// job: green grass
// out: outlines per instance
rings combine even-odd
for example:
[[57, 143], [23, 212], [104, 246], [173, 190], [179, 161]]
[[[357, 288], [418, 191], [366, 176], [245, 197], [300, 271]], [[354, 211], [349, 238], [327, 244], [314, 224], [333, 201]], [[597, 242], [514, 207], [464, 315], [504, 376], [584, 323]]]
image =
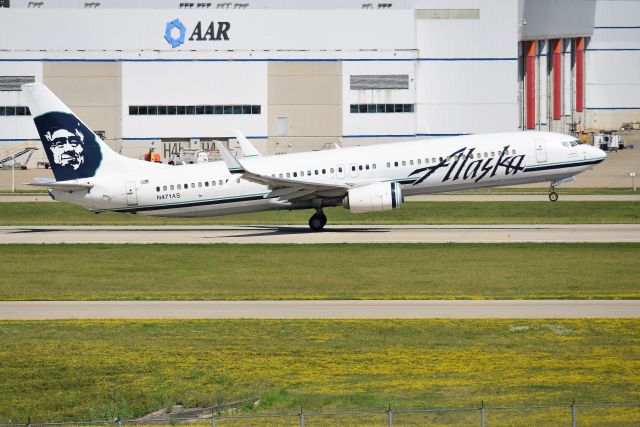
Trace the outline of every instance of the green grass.
[[0, 245], [0, 300], [169, 300], [178, 299], [201, 300], [308, 299], [433, 299], [487, 298], [492, 299], [579, 298], [593, 299], [610, 298], [640, 298], [640, 243], [617, 243], [553, 244], [339, 244], [317, 245], [167, 245]]
[[[489, 408], [501, 405], [568, 404], [575, 398], [578, 403], [640, 401], [640, 323], [636, 320], [593, 320], [431, 320], [335, 321], [236, 320], [218, 321], [86, 321], [0, 322], [0, 420], [22, 422], [27, 420], [98, 419], [135, 417], [172, 405], [204, 406], [244, 399], [260, 399], [259, 404], [240, 407], [240, 414], [309, 411], [385, 409], [389, 403], [395, 408], [478, 406], [483, 399]], [[558, 419], [541, 410], [540, 415], [547, 415], [547, 422], [533, 422], [525, 410], [506, 414], [491, 413], [491, 425], [559, 425]], [[594, 410], [591, 418], [585, 413], [582, 425], [633, 425], [639, 414], [638, 408], [620, 414], [611, 424]]]
[[[560, 201], [555, 203], [545, 202], [407, 202], [400, 209], [376, 213], [355, 215], [342, 208], [329, 208], [325, 210], [330, 224], [529, 224], [608, 223], [640, 223], [640, 202], [578, 202]], [[64, 203], [9, 202], [0, 204], [0, 225], [111, 225], [212, 224], [306, 224], [312, 212], [311, 210], [295, 211], [276, 211], [208, 218], [178, 219], [154, 218], [138, 215], [115, 213], [94, 214], [82, 208]]]

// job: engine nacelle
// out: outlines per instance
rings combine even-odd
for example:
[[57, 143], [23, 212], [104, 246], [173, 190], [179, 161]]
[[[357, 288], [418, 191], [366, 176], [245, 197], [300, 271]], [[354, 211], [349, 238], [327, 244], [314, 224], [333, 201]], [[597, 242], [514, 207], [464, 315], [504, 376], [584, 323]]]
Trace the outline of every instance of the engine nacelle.
[[383, 211], [394, 209], [401, 207], [403, 203], [403, 198], [400, 184], [395, 182], [382, 182], [350, 189], [343, 200], [343, 207], [347, 208], [353, 213], [363, 213]]

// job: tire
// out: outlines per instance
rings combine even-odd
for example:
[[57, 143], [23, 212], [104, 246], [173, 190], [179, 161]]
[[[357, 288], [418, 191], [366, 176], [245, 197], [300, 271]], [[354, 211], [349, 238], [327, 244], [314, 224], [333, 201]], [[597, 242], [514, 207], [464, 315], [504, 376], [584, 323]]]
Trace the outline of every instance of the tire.
[[309, 220], [309, 226], [312, 232], [317, 232], [321, 231], [326, 223], [326, 216], [322, 215], [314, 214]]
[[557, 201], [559, 197], [557, 192], [554, 191], [549, 193], [549, 200], [553, 202]]

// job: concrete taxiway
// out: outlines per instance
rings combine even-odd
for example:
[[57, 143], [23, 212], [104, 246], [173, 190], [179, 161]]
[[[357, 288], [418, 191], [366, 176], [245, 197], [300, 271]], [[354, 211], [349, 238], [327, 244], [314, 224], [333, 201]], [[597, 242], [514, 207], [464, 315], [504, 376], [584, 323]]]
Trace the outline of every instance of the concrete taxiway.
[[427, 300], [395, 300], [317, 301], [116, 301], [0, 302], [0, 320], [71, 319], [227, 319], [249, 318], [272, 319], [388, 319], [392, 318], [415, 319], [440, 318], [508, 318], [512, 319], [557, 318], [640, 318], [640, 300]]
[[6, 226], [0, 227], [0, 244], [115, 243], [182, 243], [186, 244], [219, 243], [294, 243], [298, 244], [331, 243], [498, 243], [535, 242], [640, 242], [640, 224], [601, 224], [597, 225], [570, 224], [564, 225], [395, 225], [380, 226], [372, 225], [327, 226], [323, 232], [313, 233], [303, 226]]

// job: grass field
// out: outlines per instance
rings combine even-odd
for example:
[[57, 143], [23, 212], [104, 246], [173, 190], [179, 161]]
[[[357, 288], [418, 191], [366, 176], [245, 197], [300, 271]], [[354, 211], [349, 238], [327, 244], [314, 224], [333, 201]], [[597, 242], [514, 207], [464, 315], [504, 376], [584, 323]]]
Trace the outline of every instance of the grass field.
[[166, 300], [179, 299], [202, 300], [291, 299], [387, 299], [478, 298], [500, 299], [563, 298], [640, 298], [640, 244], [592, 244], [369, 244], [291, 245], [6, 245], [0, 246], [0, 300]]
[[[250, 398], [240, 413], [295, 412], [302, 406], [307, 411], [332, 410], [403, 408], [479, 405], [482, 399], [490, 406], [571, 402], [574, 397], [578, 403], [640, 401], [640, 323], [636, 320], [488, 320], [288, 321], [230, 320], [226, 321], [92, 321], [0, 322], [0, 421], [83, 419], [100, 419], [137, 416], [174, 405], [201, 406]], [[528, 425], [525, 411], [516, 412], [511, 425]]]
[[[376, 213], [355, 215], [342, 208], [331, 208], [325, 209], [330, 224], [556, 224], [579, 223], [640, 223], [640, 202], [578, 202], [560, 201], [555, 203], [547, 202], [406, 202], [401, 209]], [[306, 224], [311, 214], [312, 210], [294, 211], [276, 211], [207, 218], [180, 219], [152, 218], [138, 215], [111, 213], [95, 214], [76, 206], [60, 203], [8, 202], [0, 204], [0, 225], [97, 225], [224, 224]]]

